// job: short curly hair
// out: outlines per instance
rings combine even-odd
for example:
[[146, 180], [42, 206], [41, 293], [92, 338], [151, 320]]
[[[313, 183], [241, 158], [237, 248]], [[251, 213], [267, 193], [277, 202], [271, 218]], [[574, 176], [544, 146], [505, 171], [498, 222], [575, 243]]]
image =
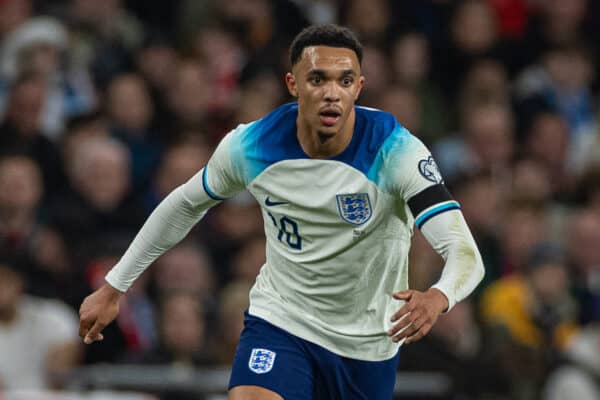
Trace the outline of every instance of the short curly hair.
[[318, 45], [351, 49], [355, 52], [360, 64], [362, 61], [362, 45], [353, 31], [348, 28], [334, 24], [326, 24], [322, 25], [313, 25], [304, 29], [295, 37], [290, 46], [290, 59], [292, 67], [300, 60], [304, 48]]

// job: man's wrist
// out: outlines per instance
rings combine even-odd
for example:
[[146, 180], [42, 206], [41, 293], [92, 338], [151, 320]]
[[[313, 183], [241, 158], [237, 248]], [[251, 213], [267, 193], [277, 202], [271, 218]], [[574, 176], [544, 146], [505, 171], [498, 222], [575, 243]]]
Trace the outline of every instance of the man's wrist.
[[116, 299], [120, 298], [123, 293], [116, 288], [112, 286], [109, 282], [105, 282], [101, 288], [99, 289], [104, 293], [108, 296], [108, 297]]
[[449, 301], [447, 297], [442, 291], [437, 288], [430, 288], [429, 290], [430, 292], [435, 293], [436, 297], [439, 301], [438, 302], [440, 308], [440, 312], [442, 313], [448, 310], [449, 306]]

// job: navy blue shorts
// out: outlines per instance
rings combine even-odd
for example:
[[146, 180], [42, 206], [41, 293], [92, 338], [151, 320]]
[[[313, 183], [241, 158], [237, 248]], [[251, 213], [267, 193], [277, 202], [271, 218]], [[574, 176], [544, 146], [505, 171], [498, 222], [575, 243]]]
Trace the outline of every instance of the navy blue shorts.
[[356, 400], [388, 400], [392, 399], [399, 354], [388, 360], [373, 362], [351, 359], [335, 354], [320, 346], [297, 337], [275, 326], [260, 318], [252, 316], [246, 312], [243, 329], [234, 360], [229, 384], [229, 388], [242, 385], [253, 385], [262, 387], [278, 393], [286, 400], [329, 400], [333, 399]]

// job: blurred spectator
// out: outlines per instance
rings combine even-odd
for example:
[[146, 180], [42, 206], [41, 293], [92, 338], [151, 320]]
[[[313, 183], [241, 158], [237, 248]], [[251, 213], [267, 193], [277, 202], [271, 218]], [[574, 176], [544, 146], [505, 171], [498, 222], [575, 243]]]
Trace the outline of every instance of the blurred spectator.
[[381, 90], [381, 98], [377, 104], [379, 108], [393, 114], [403, 126], [407, 129], [414, 135], [425, 141], [430, 141], [428, 137], [424, 137], [422, 126], [424, 111], [415, 90], [409, 86], [393, 85]]
[[252, 237], [246, 240], [233, 258], [231, 275], [233, 280], [246, 282], [250, 284], [254, 283], [262, 267], [266, 261], [266, 241], [263, 235]]
[[529, 21], [527, 28], [526, 35], [523, 41], [526, 51], [530, 58], [530, 61], [538, 58], [544, 50], [554, 46], [577, 42], [589, 35], [585, 22], [590, 1], [586, 0], [575, 0], [569, 1], [553, 0], [535, 1], [537, 11]]
[[600, 245], [600, 217], [587, 210], [580, 210], [572, 216], [567, 233], [567, 242], [570, 265], [575, 285], [575, 289], [580, 305], [580, 318], [582, 323], [588, 323], [594, 321], [600, 321]]
[[449, 375], [452, 382], [453, 392], [452, 398], [476, 399], [485, 398], [504, 398], [509, 392], [509, 381], [505, 371], [499, 370], [493, 353], [494, 349], [489, 348], [484, 341], [483, 332], [477, 322], [473, 304], [469, 301], [463, 301], [448, 313], [441, 316], [432, 330], [422, 341], [408, 345], [402, 349], [403, 355], [399, 362], [399, 371], [424, 371], [441, 372]]
[[[224, 202], [216, 208], [212, 214], [212, 218], [209, 222], [209, 228], [212, 234], [206, 237], [206, 243], [214, 259], [218, 264], [217, 272], [222, 273], [228, 270], [227, 266], [232, 262], [231, 257], [234, 252], [247, 238], [259, 235], [263, 235], [263, 219], [260, 207], [248, 192], [242, 192], [235, 197]], [[272, 222], [267, 215], [265, 221]]]
[[285, 88], [283, 81], [274, 71], [267, 69], [264, 69], [245, 74], [249, 75], [242, 78], [240, 90], [239, 104], [234, 114], [234, 124], [247, 123], [263, 117], [280, 104], [288, 94]]
[[457, 96], [458, 102], [456, 110], [459, 116], [468, 114], [470, 110], [488, 104], [510, 107], [511, 101], [510, 85], [506, 69], [503, 65], [497, 61], [490, 59], [481, 59], [473, 63], [472, 67], [468, 70], [463, 83], [460, 94]]
[[232, 281], [225, 286], [221, 291], [219, 297], [219, 305], [217, 318], [219, 335], [214, 335], [215, 362], [219, 365], [231, 365], [234, 357], [239, 337], [244, 327], [244, 315], [249, 306], [248, 296], [252, 285], [247, 282]]
[[194, 176], [208, 161], [211, 150], [204, 144], [190, 140], [177, 143], [167, 148], [163, 155], [148, 193], [145, 198], [148, 211], [152, 211], [158, 204], [163, 199], [173, 190]]
[[[5, 38], [12, 31], [29, 19], [32, 13], [32, 5], [30, 0], [4, 0], [0, 6], [1, 7], [0, 18], [0, 38]], [[0, 47], [4, 47], [4, 39], [1, 39]], [[0, 54], [4, 54], [4, 50], [0, 50]]]
[[543, 204], [551, 198], [552, 190], [551, 174], [539, 160], [531, 158], [522, 158], [515, 162], [513, 169], [511, 192], [518, 193], [519, 197]]
[[515, 272], [522, 272], [527, 264], [527, 260], [534, 247], [538, 242], [549, 239], [549, 233], [547, 227], [548, 223], [546, 214], [544, 204], [528, 199], [516, 197], [508, 200], [503, 214], [501, 214], [500, 235], [500, 272], [504, 277]]
[[130, 52], [134, 51], [141, 46], [144, 35], [144, 28], [137, 19], [125, 8], [122, 0], [110, 0], [99, 2], [92, 0], [70, 0], [68, 5], [66, 18], [72, 32], [72, 41], [70, 45], [75, 63], [91, 71], [95, 83], [102, 88], [111, 80], [113, 76], [129, 69], [132, 63]]
[[[73, 116], [90, 110], [95, 102], [95, 93], [87, 70], [70, 64], [68, 49], [68, 32], [60, 21], [47, 17], [35, 17], [22, 24], [3, 40], [2, 64], [0, 66], [0, 88], [6, 89], [14, 79], [23, 74], [34, 74], [38, 76], [46, 87], [45, 93], [46, 99], [41, 117], [41, 131], [52, 139], [58, 138], [62, 132], [65, 120]], [[4, 103], [7, 93], [0, 89], [0, 104]]]
[[81, 143], [75, 150], [67, 171], [73, 190], [54, 202], [50, 209], [50, 219], [77, 252], [85, 253], [85, 246], [92, 246], [94, 241], [100, 241], [103, 234], [130, 234], [140, 227], [145, 216], [144, 209], [130, 191], [130, 163], [127, 149], [117, 141], [103, 138], [92, 138]]
[[160, 339], [158, 345], [136, 357], [136, 361], [147, 364], [170, 364], [179, 368], [190, 368], [205, 365], [210, 361], [206, 345], [207, 339], [205, 313], [202, 304], [195, 293], [191, 293], [184, 290], [163, 293], [160, 301], [159, 324]]
[[600, 385], [598, 380], [600, 377], [600, 325], [597, 324], [586, 327], [579, 332], [571, 339], [565, 354], [567, 360], [565, 364], [553, 372], [549, 377], [545, 386], [543, 396], [543, 400], [558, 400], [573, 397], [582, 400], [592, 400], [600, 398]]
[[135, 55], [135, 62], [136, 68], [144, 79], [148, 87], [154, 108], [153, 121], [159, 131], [163, 133], [167, 131], [171, 126], [172, 121], [169, 118], [166, 94], [169, 88], [175, 80], [176, 76], [177, 59], [178, 55], [171, 40], [163, 34], [159, 33], [148, 33], [142, 46]]
[[39, 212], [40, 202], [44, 191], [40, 170], [37, 164], [29, 157], [17, 155], [0, 157], [0, 250], [5, 254], [10, 254], [14, 256], [25, 255], [29, 249], [35, 233], [39, 226]]
[[[419, 33], [414, 32], [404, 34], [395, 39], [391, 44], [392, 70], [392, 79], [401, 85], [410, 87], [415, 92], [418, 112], [412, 117], [419, 129], [415, 131], [408, 129], [414, 134], [418, 135], [428, 146], [443, 136], [448, 128], [448, 113], [440, 90], [430, 79], [430, 46], [425, 36]], [[382, 103], [382, 109], [395, 114], [395, 110], [401, 111], [402, 107], [390, 108], [383, 107], [391, 104]], [[407, 116], [409, 111], [402, 114]]]
[[47, 88], [41, 76], [33, 74], [28, 74], [20, 77], [12, 83], [4, 118], [0, 124], [0, 149], [1, 153], [20, 152], [33, 158], [39, 165], [42, 171], [47, 198], [50, 198], [65, 188], [60, 158], [57, 147], [47, 137], [42, 134], [42, 128], [41, 124], [42, 114], [47, 97]]
[[214, 77], [214, 93], [211, 100], [212, 107], [223, 112], [230, 112], [235, 109], [236, 103], [236, 91], [245, 61], [246, 55], [241, 45], [235, 36], [231, 32], [220, 26], [206, 26], [199, 30], [194, 39], [194, 51], [199, 59], [206, 60], [210, 75]]
[[[182, 373], [195, 367], [210, 365], [211, 360], [208, 354], [205, 315], [203, 308], [196, 295], [183, 291], [164, 293], [160, 303], [159, 323], [160, 339], [159, 343], [154, 347], [136, 357], [125, 361], [153, 365], [158, 364], [175, 368]], [[181, 390], [172, 389], [160, 391], [160, 400], [202, 400], [207, 397], [195, 393], [191, 393], [182, 388]]]
[[[157, 333], [155, 306], [148, 295], [148, 288], [150, 281], [150, 276], [146, 275], [137, 280], [135, 285], [127, 292], [120, 304], [120, 312], [118, 318], [103, 331], [104, 340], [86, 348], [85, 358], [87, 363], [107, 362], [114, 362], [120, 359], [126, 354], [131, 357], [135, 357], [152, 348], [157, 344], [158, 331]], [[87, 253], [88, 257], [83, 263], [84, 281], [91, 291], [103, 285], [105, 276], [118, 260], [118, 255], [121, 255], [129, 242], [128, 238], [112, 235], [88, 250]]]
[[176, 124], [182, 129], [200, 129], [205, 128], [205, 123], [210, 111], [209, 106], [213, 93], [213, 83], [207, 67], [203, 63], [192, 60], [180, 60], [177, 65], [174, 81], [167, 94], [169, 108], [173, 115]]
[[469, 224], [472, 233], [481, 253], [487, 273], [474, 294], [476, 297], [490, 283], [502, 276], [500, 240], [506, 196], [504, 187], [489, 172], [483, 171], [472, 175], [465, 175], [456, 180], [453, 190], [453, 194], [461, 205], [462, 212]]
[[569, 167], [569, 141], [568, 127], [565, 120], [558, 114], [546, 112], [532, 117], [532, 124], [527, 134], [525, 145], [526, 145], [526, 153], [540, 164], [546, 171], [547, 177], [553, 177], [549, 181], [552, 197], [556, 199], [569, 199], [573, 194], [575, 181], [572, 170]]
[[342, 23], [348, 26], [355, 31], [364, 43], [373, 46], [382, 46], [388, 38], [392, 25], [392, 16], [390, 2], [383, 0], [346, 0], [340, 8], [342, 14], [340, 19]]
[[37, 164], [28, 157], [15, 154], [0, 158], [0, 255], [8, 255], [27, 262], [26, 278], [28, 282], [27, 289], [28, 293], [40, 296], [58, 298], [72, 305], [80, 299], [81, 291], [72, 280], [70, 276], [72, 266], [67, 248], [61, 235], [52, 228], [43, 224], [41, 200], [43, 192], [41, 173]]
[[72, 163], [74, 157], [83, 142], [92, 139], [107, 139], [110, 135], [108, 123], [104, 115], [97, 111], [91, 111], [91, 112], [74, 117], [67, 122], [66, 131], [61, 137], [60, 146], [63, 162], [67, 170]]
[[500, 350], [498, 358], [498, 368], [509, 375], [513, 384], [511, 398], [520, 399], [537, 398], [546, 374], [556, 361], [559, 351], [565, 348], [577, 328], [577, 315], [576, 304], [569, 292], [569, 282], [565, 255], [560, 247], [549, 243], [538, 243], [531, 252], [525, 268], [522, 272], [502, 278], [488, 287], [481, 298], [481, 310], [484, 323], [495, 330], [493, 347]]
[[23, 294], [25, 283], [18, 266], [10, 262], [1, 261], [0, 266], [0, 355], [0, 388], [13, 389], [28, 389], [57, 387], [70, 371], [79, 364], [80, 353], [81, 349], [77, 335], [78, 324], [75, 313], [60, 301], [29, 297]]
[[182, 291], [193, 294], [202, 300], [205, 306], [210, 308], [217, 282], [211, 260], [204, 249], [188, 241], [179, 244], [166, 253], [157, 260], [154, 269], [154, 276], [153, 285], [157, 292], [158, 296], [171, 292], [178, 291]]
[[340, 0], [294, 0], [294, 2], [300, 6], [311, 24], [317, 24], [338, 23], [338, 9], [340, 5]]
[[515, 138], [513, 114], [510, 109], [505, 106], [496, 104], [485, 104], [469, 110], [465, 113], [462, 136], [442, 140], [434, 146], [433, 151], [441, 171], [450, 183], [461, 174], [471, 173], [488, 169], [498, 179], [505, 179], [514, 153], [514, 142]]
[[577, 43], [570, 43], [544, 50], [540, 63], [532, 66], [523, 71], [517, 82], [517, 93], [519, 105], [524, 119], [529, 115], [534, 115], [540, 111], [550, 110], [558, 112], [566, 121], [569, 128], [570, 140], [575, 149], [580, 149], [579, 141], [594, 133], [597, 122], [594, 114], [595, 110], [591, 90], [591, 84], [593, 77], [592, 63], [588, 50]]
[[116, 76], [109, 84], [107, 90], [107, 109], [111, 124], [112, 133], [115, 137], [126, 145], [129, 151], [132, 184], [133, 190], [144, 189], [158, 164], [162, 148], [161, 140], [157, 132], [152, 127], [153, 106], [148, 89], [144, 81], [138, 74], [124, 74]]
[[436, 57], [434, 61], [436, 80], [444, 90], [448, 100], [453, 101], [459, 93], [459, 87], [462, 83], [466, 73], [476, 61], [483, 59], [492, 59], [500, 62], [511, 72], [516, 71], [520, 65], [520, 58], [518, 50], [509, 42], [500, 38], [496, 19], [494, 11], [487, 0], [462, 0], [456, 3], [450, 22], [449, 35], [445, 42], [440, 44], [434, 53]]
[[596, 163], [589, 166], [582, 174], [577, 184], [576, 199], [579, 205], [593, 212], [596, 216], [600, 217], [600, 163]]
[[382, 48], [373, 46], [365, 46], [363, 49], [363, 58], [361, 74], [367, 77], [365, 83], [361, 92], [359, 102], [363, 105], [376, 104], [376, 100], [382, 92], [389, 84], [391, 76], [391, 72], [387, 58]]

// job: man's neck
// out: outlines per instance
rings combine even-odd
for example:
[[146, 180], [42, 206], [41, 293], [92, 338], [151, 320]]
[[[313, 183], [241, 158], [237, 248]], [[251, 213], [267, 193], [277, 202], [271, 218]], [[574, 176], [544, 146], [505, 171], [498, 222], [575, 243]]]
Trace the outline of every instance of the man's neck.
[[342, 153], [348, 146], [352, 138], [355, 122], [355, 112], [353, 109], [345, 123], [338, 132], [332, 135], [319, 132], [318, 130], [314, 130], [303, 121], [299, 116], [297, 120], [297, 134], [299, 142], [303, 150], [309, 157], [317, 159], [324, 159], [334, 157]]

